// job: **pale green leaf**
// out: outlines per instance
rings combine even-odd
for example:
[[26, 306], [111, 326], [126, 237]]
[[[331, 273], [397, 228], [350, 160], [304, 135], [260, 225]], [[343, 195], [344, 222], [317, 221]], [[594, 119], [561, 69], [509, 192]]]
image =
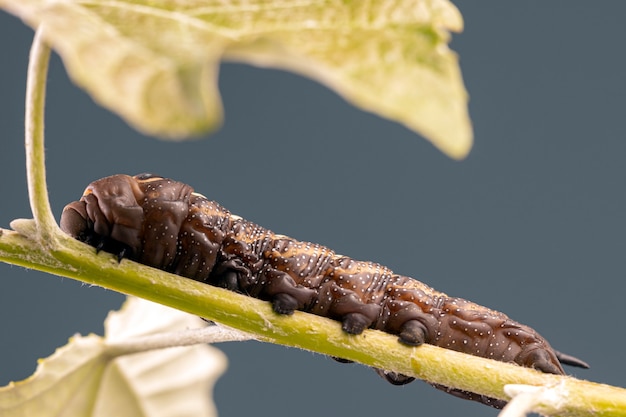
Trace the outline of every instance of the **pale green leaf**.
[[111, 0], [0, 0], [0, 6], [21, 17], [34, 28], [44, 24], [46, 39], [61, 55], [72, 78], [91, 93], [96, 100], [121, 115], [132, 124], [149, 133], [178, 138], [216, 128], [223, 116], [217, 85], [219, 60], [227, 59], [294, 71], [322, 82], [359, 107], [398, 121], [425, 136], [446, 153], [457, 158], [465, 156], [471, 147], [472, 131], [467, 110], [467, 97], [455, 54], [448, 49], [449, 31], [462, 30], [462, 18], [457, 9], [446, 0]]
[[189, 415], [208, 417], [217, 415], [210, 396], [214, 382], [226, 367], [226, 358], [218, 349], [205, 345], [198, 345], [147, 351], [139, 344], [121, 354], [118, 343], [143, 336], [200, 327], [204, 324], [197, 317], [153, 303], [133, 298], [128, 301], [121, 311], [111, 313], [105, 323], [106, 332], [105, 338], [95, 335], [72, 337], [67, 345], [60, 348], [51, 356], [40, 361], [36, 372], [24, 381], [14, 382], [0, 389], [0, 415], [15, 417], [111, 417], [171, 417]]

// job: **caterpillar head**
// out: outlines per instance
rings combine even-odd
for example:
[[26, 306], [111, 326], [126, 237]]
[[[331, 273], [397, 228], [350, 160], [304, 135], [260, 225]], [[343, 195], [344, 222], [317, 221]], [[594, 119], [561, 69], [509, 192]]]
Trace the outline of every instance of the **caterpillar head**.
[[144, 218], [144, 211], [140, 204], [144, 199], [144, 193], [141, 189], [137, 178], [126, 175], [115, 175], [95, 181], [88, 185], [79, 201], [74, 201], [65, 207], [62, 214], [60, 224], [62, 230], [73, 237], [105, 251], [120, 254], [138, 254], [141, 244], [141, 237]]

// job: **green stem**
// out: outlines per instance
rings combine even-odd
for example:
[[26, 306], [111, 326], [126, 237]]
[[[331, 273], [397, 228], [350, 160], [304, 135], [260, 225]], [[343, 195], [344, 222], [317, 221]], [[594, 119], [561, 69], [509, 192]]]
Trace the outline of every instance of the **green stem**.
[[43, 30], [41, 26], [36, 32], [31, 49], [27, 78], [26, 104], [25, 115], [25, 138], [27, 177], [30, 203], [32, 212], [37, 224], [40, 243], [49, 248], [54, 248], [56, 241], [55, 237], [60, 233], [50, 206], [47, 189], [45, 164], [44, 125], [46, 82], [50, 53], [50, 49], [43, 41], [42, 36]]

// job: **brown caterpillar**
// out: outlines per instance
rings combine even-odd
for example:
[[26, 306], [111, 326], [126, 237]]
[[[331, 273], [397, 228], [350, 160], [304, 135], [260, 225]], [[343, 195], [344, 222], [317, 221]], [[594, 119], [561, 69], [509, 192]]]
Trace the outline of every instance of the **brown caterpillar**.
[[[299, 310], [341, 321], [343, 330], [357, 335], [367, 328], [378, 329], [399, 336], [399, 342], [415, 346], [426, 343], [473, 355], [517, 364], [553, 374], [564, 374], [561, 363], [588, 368], [584, 361], [556, 351], [533, 329], [512, 320], [504, 314], [460, 298], [450, 297], [416, 280], [396, 274], [378, 263], [358, 261], [342, 256], [323, 246], [279, 235], [232, 214], [218, 204], [193, 191], [189, 185], [150, 174], [141, 174], [136, 176], [115, 175], [91, 183], [80, 200], [66, 205], [61, 218], [61, 228], [68, 234], [97, 248], [156, 268], [272, 302], [273, 308], [279, 314], [289, 314]], [[506, 403], [469, 392], [435, 386], [454, 395], [500, 408]], [[397, 385], [410, 383], [413, 378], [382, 370], [376, 370], [382, 377]]]

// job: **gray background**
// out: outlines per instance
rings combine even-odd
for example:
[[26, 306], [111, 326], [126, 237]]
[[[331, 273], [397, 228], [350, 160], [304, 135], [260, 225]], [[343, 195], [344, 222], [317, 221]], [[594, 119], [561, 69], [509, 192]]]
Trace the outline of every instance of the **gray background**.
[[[428, 283], [438, 289], [498, 309], [542, 332], [555, 347], [586, 359], [593, 367], [588, 371], [568, 369], [582, 378], [625, 386], [624, 335], [624, 239], [626, 235], [624, 181], [626, 91], [624, 42], [626, 3], [612, 0], [593, 5], [588, 1], [544, 2], [458, 1], [466, 21], [466, 32], [454, 36], [452, 47], [460, 54], [477, 141], [471, 155], [463, 162], [451, 161], [422, 139], [399, 125], [355, 109], [326, 88], [291, 74], [230, 64], [223, 65], [220, 80], [226, 111], [226, 125], [208, 139], [185, 144], [165, 143], [141, 136], [70, 83], [57, 56], [52, 60], [47, 109], [47, 162], [53, 209], [58, 215], [67, 202], [77, 199], [88, 182], [113, 173], [155, 172], [193, 184], [196, 189], [240, 215], [286, 235], [321, 243], [359, 259], [373, 260]], [[301, 351], [251, 342], [220, 345], [230, 358], [230, 369], [217, 385], [217, 403], [222, 416], [244, 416], [255, 410], [275, 416], [379, 416], [388, 411], [397, 414], [488, 416], [497, 413], [486, 407], [450, 397], [420, 382], [399, 388], [388, 385], [365, 367], [338, 364], [328, 358]], [[37, 358], [48, 356], [74, 333], [101, 332], [104, 315], [121, 304], [122, 295], [45, 274], [0, 264], [0, 384], [24, 378], [33, 372]], [[30, 217], [25, 186], [23, 147], [23, 102], [27, 57], [33, 31], [14, 18], [0, 12], [0, 143], [1, 226], [18, 217]]]

